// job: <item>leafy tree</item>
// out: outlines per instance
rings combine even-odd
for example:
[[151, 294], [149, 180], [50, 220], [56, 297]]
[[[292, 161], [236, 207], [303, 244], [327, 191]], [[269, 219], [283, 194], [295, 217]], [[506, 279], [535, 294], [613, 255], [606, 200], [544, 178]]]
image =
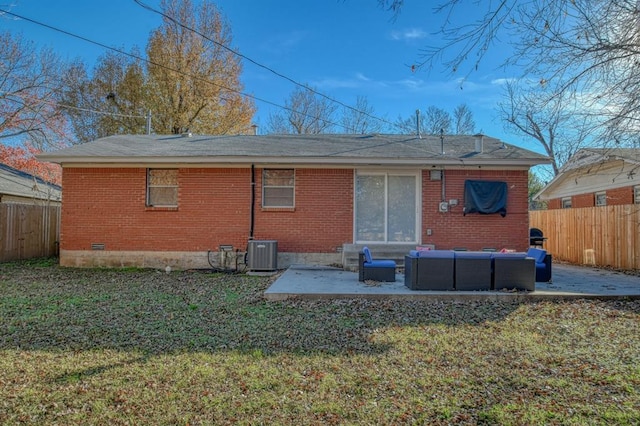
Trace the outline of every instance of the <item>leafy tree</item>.
[[529, 169], [528, 178], [528, 190], [529, 210], [537, 210], [546, 209], [547, 205], [546, 202], [534, 201], [533, 197], [544, 188], [545, 184], [540, 178], [537, 174], [530, 170]]
[[0, 139], [8, 139], [21, 142], [27, 141], [38, 149], [58, 146], [66, 141], [67, 137], [66, 119], [57, 106], [58, 94], [61, 87], [61, 76], [63, 72], [63, 65], [55, 55], [49, 50], [36, 51], [32, 44], [25, 41], [20, 37], [3, 31], [0, 35]]
[[[74, 107], [67, 110], [75, 134], [79, 142], [85, 142], [110, 135], [117, 134], [141, 134], [145, 129], [148, 99], [147, 93], [148, 89], [144, 68], [141, 61], [125, 56], [112, 53], [107, 53], [99, 59], [93, 73], [93, 77], [89, 78], [83, 64], [79, 63], [73, 64], [65, 77], [66, 89], [63, 96], [63, 103]], [[138, 55], [134, 49], [132, 56]], [[100, 114], [91, 111], [100, 111], [104, 113]]]
[[27, 143], [23, 146], [8, 146], [0, 143], [0, 162], [14, 168], [28, 173], [41, 178], [46, 181], [60, 185], [62, 176], [61, 166], [57, 164], [41, 162], [35, 156], [41, 152], [40, 150]]
[[164, 17], [162, 26], [152, 33], [147, 48], [147, 53], [150, 63], [148, 68], [150, 107], [153, 112], [154, 129], [158, 132], [179, 133], [186, 131], [214, 134], [245, 133], [249, 131], [254, 111], [253, 103], [241, 95], [243, 87], [239, 79], [242, 68], [239, 58], [226, 47], [231, 45], [232, 39], [230, 27], [214, 4], [206, 1], [202, 2], [199, 9], [193, 7], [191, 0], [163, 0]]
[[[164, 134], [191, 132], [206, 134], [229, 134], [248, 133], [255, 108], [253, 102], [242, 95], [243, 86], [240, 81], [242, 67], [238, 56], [231, 51], [232, 37], [230, 27], [214, 4], [205, 0], [196, 8], [190, 0], [162, 0], [163, 24], [150, 34], [145, 57], [135, 49], [127, 55], [109, 53], [100, 58], [90, 77], [82, 63], [75, 63], [66, 80], [69, 89], [65, 91], [65, 103], [71, 106], [68, 112], [78, 139], [82, 142], [113, 134], [124, 133], [140, 134], [146, 132], [146, 117], [150, 111], [153, 132]], [[99, 115], [94, 111], [108, 112]]]
[[312, 90], [299, 87], [296, 87], [290, 95], [289, 99], [285, 100], [284, 107], [284, 111], [274, 112], [270, 113], [267, 126], [267, 133], [294, 134], [317, 134], [330, 132], [334, 125], [334, 116], [337, 110], [337, 105], [327, 99], [321, 97]]

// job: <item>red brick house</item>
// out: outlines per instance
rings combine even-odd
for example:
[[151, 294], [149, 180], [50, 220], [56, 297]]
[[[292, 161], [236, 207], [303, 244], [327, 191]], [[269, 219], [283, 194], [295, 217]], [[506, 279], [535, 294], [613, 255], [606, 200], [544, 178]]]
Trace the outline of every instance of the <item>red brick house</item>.
[[601, 148], [590, 148], [580, 150], [570, 158], [560, 171], [557, 176], [536, 195], [535, 199], [547, 202], [548, 209], [573, 208], [578, 208], [611, 205], [640, 204], [640, 149], [624, 148], [611, 149]]
[[[60, 264], [67, 266], [129, 266], [186, 268], [209, 267], [209, 261], [222, 262], [221, 246], [240, 258], [251, 240], [277, 240], [278, 268], [297, 263], [350, 265], [356, 259], [359, 248], [366, 243], [376, 253], [404, 253], [420, 244], [432, 244], [439, 249], [463, 247], [473, 251], [488, 247], [522, 250], [528, 248], [528, 171], [531, 166], [548, 162], [546, 157], [485, 136], [337, 135], [308, 135], [196, 136], [187, 135], [113, 136], [39, 156], [42, 160], [60, 163], [63, 168], [63, 192]], [[466, 181], [496, 182], [504, 193], [503, 214], [464, 214]]]

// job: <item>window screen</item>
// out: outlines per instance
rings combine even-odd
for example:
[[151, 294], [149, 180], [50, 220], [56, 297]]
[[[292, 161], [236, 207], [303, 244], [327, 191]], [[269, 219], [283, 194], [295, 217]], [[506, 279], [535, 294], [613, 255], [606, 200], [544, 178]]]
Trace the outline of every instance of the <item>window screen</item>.
[[263, 192], [262, 203], [263, 207], [294, 207], [295, 179], [295, 174], [293, 169], [265, 169], [263, 172]]
[[148, 169], [147, 178], [147, 206], [174, 207], [178, 205], [178, 170], [174, 169]]

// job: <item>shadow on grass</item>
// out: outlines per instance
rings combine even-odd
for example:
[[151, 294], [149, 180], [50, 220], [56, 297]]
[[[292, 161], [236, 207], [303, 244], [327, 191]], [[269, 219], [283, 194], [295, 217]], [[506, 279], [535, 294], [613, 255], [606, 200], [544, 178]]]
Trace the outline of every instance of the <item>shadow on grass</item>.
[[0, 349], [47, 350], [135, 350], [147, 356], [165, 353], [235, 351], [251, 353], [258, 351], [265, 355], [287, 352], [297, 354], [378, 354], [389, 350], [389, 344], [374, 341], [371, 336], [375, 331], [390, 327], [417, 327], [436, 324], [444, 327], [473, 326], [502, 320], [520, 306], [522, 302], [446, 302], [363, 300], [301, 301], [267, 302], [261, 297], [273, 278], [217, 274], [190, 271], [167, 274], [152, 270], [95, 270], [62, 268], [55, 266], [33, 267], [16, 263], [9, 265], [0, 265]]

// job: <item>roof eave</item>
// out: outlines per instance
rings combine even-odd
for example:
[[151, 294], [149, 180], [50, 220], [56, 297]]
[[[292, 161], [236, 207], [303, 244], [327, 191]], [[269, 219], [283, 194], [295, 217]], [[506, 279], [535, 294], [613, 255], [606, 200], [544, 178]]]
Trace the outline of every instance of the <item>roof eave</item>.
[[208, 164], [212, 165], [219, 164], [234, 164], [243, 165], [255, 163], [264, 164], [289, 164], [312, 165], [320, 164], [329, 165], [351, 165], [360, 166], [371, 165], [404, 166], [423, 166], [427, 164], [437, 166], [510, 166], [529, 167], [542, 164], [549, 164], [547, 160], [530, 158], [512, 159], [478, 158], [471, 160], [451, 157], [397, 158], [379, 157], [336, 157], [330, 156], [288, 157], [275, 157], [261, 156], [257, 157], [239, 156], [220, 156], [210, 157], [194, 156], [172, 157], [159, 156], [137, 157], [105, 156], [101, 157], [91, 156], [60, 156], [48, 154], [42, 154], [37, 157], [44, 161], [67, 165], [88, 165], [141, 164]]

